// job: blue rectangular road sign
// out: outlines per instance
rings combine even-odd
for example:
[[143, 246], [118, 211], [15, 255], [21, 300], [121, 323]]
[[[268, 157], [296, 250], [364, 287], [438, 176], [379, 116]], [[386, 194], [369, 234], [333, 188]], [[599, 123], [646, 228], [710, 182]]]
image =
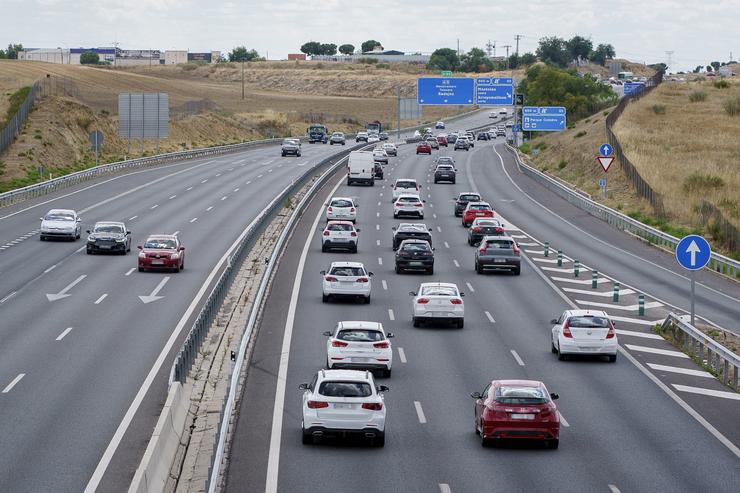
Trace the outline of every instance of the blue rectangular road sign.
[[532, 107], [526, 106], [522, 108], [522, 130], [529, 131], [560, 131], [566, 129], [566, 108], [562, 107]]
[[643, 91], [646, 85], [642, 82], [624, 82], [624, 95], [626, 96], [639, 93]]
[[417, 95], [419, 105], [469, 105], [474, 104], [474, 78], [438, 78], [424, 77], [417, 79]]
[[507, 78], [479, 77], [475, 79], [476, 97], [476, 104], [481, 105], [513, 105], [514, 101], [514, 97], [513, 78]]

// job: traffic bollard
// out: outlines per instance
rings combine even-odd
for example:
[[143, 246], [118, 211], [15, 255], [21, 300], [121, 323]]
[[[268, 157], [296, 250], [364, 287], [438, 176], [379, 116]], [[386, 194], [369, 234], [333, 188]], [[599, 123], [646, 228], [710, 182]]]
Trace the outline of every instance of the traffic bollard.
[[546, 241], [544, 244], [544, 257], [549, 257], [549, 250], [550, 246], [549, 242]]
[[613, 296], [612, 301], [615, 302], [619, 302], [619, 298], [620, 284], [619, 282], [614, 282], [613, 292]]
[[595, 270], [593, 271], [592, 272], [592, 280], [591, 287], [592, 289], [596, 289], [597, 288], [598, 272], [599, 271]]
[[580, 269], [580, 263], [579, 259], [574, 259], [574, 277], [579, 277]]
[[557, 263], [558, 267], [561, 267], [563, 262], [563, 257], [562, 250], [558, 250], [557, 253]]
[[644, 294], [640, 294], [638, 297], [638, 315], [640, 316], [644, 316], [645, 314], [645, 298]]

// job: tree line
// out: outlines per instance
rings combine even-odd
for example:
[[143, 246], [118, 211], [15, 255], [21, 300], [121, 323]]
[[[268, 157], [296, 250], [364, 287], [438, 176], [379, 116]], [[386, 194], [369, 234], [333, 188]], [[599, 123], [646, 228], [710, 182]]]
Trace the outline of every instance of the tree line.
[[0, 59], [17, 59], [19, 54], [23, 49], [23, 44], [18, 44], [10, 43], [5, 51], [0, 48]]
[[[352, 55], [355, 51], [355, 46], [351, 44], [343, 44], [339, 46], [333, 43], [323, 43], [316, 41], [310, 41], [305, 43], [301, 46], [300, 51], [305, 54], [310, 56], [319, 55], [325, 55], [332, 56], [337, 54], [337, 51], [344, 55]], [[378, 41], [371, 39], [360, 44], [361, 52], [367, 52], [372, 51], [375, 47], [383, 45]]]

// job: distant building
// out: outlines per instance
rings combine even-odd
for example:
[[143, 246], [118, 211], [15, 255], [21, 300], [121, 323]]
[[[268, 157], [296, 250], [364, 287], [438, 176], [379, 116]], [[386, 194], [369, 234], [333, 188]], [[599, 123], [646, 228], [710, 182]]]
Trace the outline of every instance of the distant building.
[[56, 48], [52, 49], [42, 48], [26, 49], [20, 52], [18, 56], [19, 60], [34, 61], [62, 64], [80, 64], [80, 56], [86, 52], [94, 52], [98, 54], [101, 62], [107, 62], [113, 65], [118, 66], [155, 65], [164, 64], [173, 65], [186, 63], [190, 61], [204, 61], [210, 63], [215, 63], [221, 60], [221, 51], [214, 51], [199, 53], [190, 53], [186, 50], [179, 50], [163, 51], [151, 49], [141, 50], [132, 50], [105, 47], [101, 48]]
[[302, 53], [298, 53], [300, 54], [288, 54], [288, 59], [289, 61], [294, 60], [306, 60], [307, 58], [306, 54]]
[[188, 50], [169, 50], [165, 51], [164, 64], [169, 65], [184, 64], [188, 62]]
[[407, 54], [401, 51], [395, 50], [386, 50], [381, 46], [376, 46], [373, 50], [359, 54], [347, 55], [332, 55], [334, 56], [322, 55], [312, 56], [311, 60], [346, 62], [356, 62], [362, 59], [375, 59], [379, 62], [390, 63], [390, 62], [420, 64], [425, 64], [429, 62], [431, 55], [418, 53], [411, 54]]
[[119, 50], [115, 62], [115, 66], [147, 66], [163, 64], [164, 63], [163, 54], [160, 50]]
[[721, 66], [718, 70], [718, 74], [721, 76], [728, 77], [733, 76], [735, 75], [731, 67], [726, 65], [725, 66]]
[[19, 60], [34, 61], [38, 61], [61, 64], [72, 64], [79, 65], [82, 53], [89, 52], [93, 52], [98, 54], [101, 61], [113, 62], [116, 56], [116, 48], [78, 48], [66, 49], [58, 48], [54, 49], [42, 48], [40, 49], [27, 49], [20, 52], [18, 56]]

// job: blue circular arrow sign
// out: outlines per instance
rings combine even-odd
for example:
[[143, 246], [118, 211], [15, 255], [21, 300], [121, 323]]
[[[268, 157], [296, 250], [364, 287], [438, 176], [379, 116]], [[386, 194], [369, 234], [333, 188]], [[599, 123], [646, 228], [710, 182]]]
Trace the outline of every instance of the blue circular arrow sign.
[[609, 144], [608, 143], [606, 144], [602, 144], [599, 149], [599, 153], [601, 156], [605, 156], [607, 157], [612, 155], [613, 151], [613, 147]]
[[703, 268], [709, 262], [711, 255], [711, 249], [709, 243], [702, 236], [696, 235], [688, 235], [681, 239], [676, 248], [675, 256], [679, 264], [686, 269], [691, 270], [698, 270]]

